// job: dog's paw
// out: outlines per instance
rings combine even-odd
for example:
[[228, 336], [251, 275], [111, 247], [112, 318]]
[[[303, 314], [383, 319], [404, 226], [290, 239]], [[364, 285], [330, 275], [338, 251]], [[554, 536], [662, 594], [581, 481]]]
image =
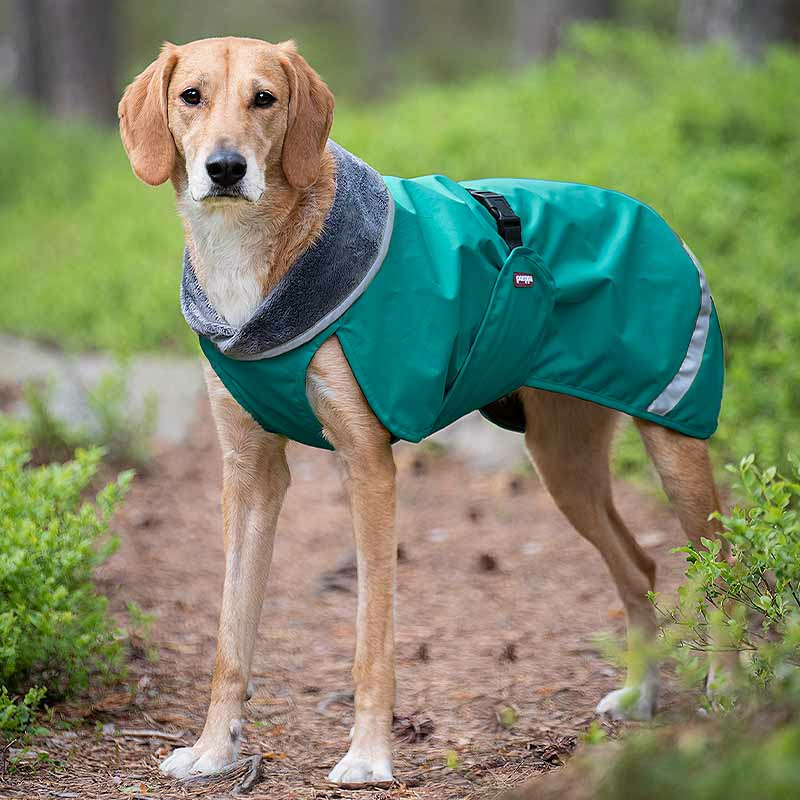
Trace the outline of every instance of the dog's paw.
[[160, 771], [170, 777], [181, 780], [185, 780], [195, 777], [212, 775], [217, 773], [236, 760], [236, 754], [232, 748], [203, 748], [198, 745], [191, 747], [178, 748], [160, 764]]
[[646, 721], [652, 718], [654, 709], [650, 703], [642, 701], [640, 687], [626, 687], [607, 694], [597, 705], [595, 711], [597, 715], [615, 721], [629, 720]]
[[598, 704], [595, 710], [597, 715], [615, 721], [629, 720], [634, 721], [647, 721], [651, 719], [656, 710], [659, 681], [656, 673], [652, 671], [642, 683], [610, 692]]
[[328, 776], [328, 780], [339, 785], [348, 786], [387, 784], [393, 781], [391, 758], [381, 757], [376, 758], [366, 754], [362, 755], [351, 750], [334, 768]]

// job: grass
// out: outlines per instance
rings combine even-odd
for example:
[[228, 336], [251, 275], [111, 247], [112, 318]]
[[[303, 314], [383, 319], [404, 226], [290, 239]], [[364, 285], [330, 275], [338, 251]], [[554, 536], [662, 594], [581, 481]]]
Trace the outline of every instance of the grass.
[[[756, 449], [764, 460], [780, 461], [789, 450], [800, 450], [800, 318], [795, 309], [800, 276], [796, 263], [800, 248], [800, 138], [798, 134], [800, 57], [788, 51], [774, 50], [760, 65], [742, 64], [724, 47], [691, 52], [638, 32], [584, 28], [575, 30], [570, 47], [554, 62], [510, 76], [483, 76], [455, 88], [419, 88], [381, 106], [338, 108], [333, 137], [385, 173], [407, 175], [441, 172], [457, 179], [492, 175], [529, 176], [598, 184], [637, 196], [657, 208], [698, 254], [709, 276], [727, 344], [728, 378], [717, 449], [723, 460]], [[191, 351], [194, 343], [179, 314], [177, 297], [182, 241], [170, 188], [149, 189], [133, 178], [116, 134], [77, 127], [65, 128], [23, 112], [3, 115], [0, 149], [3, 186], [15, 188], [0, 195], [0, 229], [6, 233], [0, 257], [0, 279], [4, 292], [3, 330], [51, 341], [68, 348], [104, 348], [123, 352], [167, 349]]]

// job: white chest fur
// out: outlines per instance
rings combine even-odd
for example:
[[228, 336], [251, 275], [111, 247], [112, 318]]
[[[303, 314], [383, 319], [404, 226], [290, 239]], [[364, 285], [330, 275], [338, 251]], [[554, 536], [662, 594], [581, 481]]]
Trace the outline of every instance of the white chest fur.
[[263, 300], [263, 282], [267, 267], [261, 237], [255, 232], [252, 220], [243, 218], [235, 209], [216, 208], [188, 214], [198, 261], [203, 267], [199, 271], [205, 293], [216, 310], [229, 324], [238, 327], [250, 318]]

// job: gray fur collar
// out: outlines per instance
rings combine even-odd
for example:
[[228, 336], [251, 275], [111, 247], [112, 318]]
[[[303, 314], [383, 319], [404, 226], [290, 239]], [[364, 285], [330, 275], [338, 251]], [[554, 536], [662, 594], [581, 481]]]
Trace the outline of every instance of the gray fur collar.
[[216, 312], [196, 278], [187, 249], [184, 253], [180, 298], [182, 311], [189, 326], [199, 335], [209, 338], [223, 354], [239, 360], [253, 360], [276, 356], [304, 344], [342, 315], [364, 291], [380, 268], [391, 240], [394, 211], [392, 198], [380, 175], [366, 164], [330, 140], [328, 146], [336, 161], [336, 182], [335, 197], [319, 241], [302, 255], [264, 299], [252, 317], [239, 328], [233, 327]]

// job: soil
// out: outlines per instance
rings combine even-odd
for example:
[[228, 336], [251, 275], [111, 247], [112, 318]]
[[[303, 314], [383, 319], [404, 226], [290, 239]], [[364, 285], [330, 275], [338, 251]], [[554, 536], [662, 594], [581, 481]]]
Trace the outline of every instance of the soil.
[[[249, 796], [259, 798], [417, 798], [425, 800], [490, 796], [562, 764], [594, 718], [593, 707], [605, 693], [621, 685], [622, 676], [598, 652], [596, 634], [624, 631], [624, 614], [601, 558], [566, 522], [534, 475], [510, 463], [508, 472], [481, 473], [440, 449], [397, 445], [399, 552], [397, 627], [398, 684], [394, 787], [351, 791], [326, 784], [326, 774], [345, 751], [353, 713], [351, 676], [356, 598], [349, 517], [334, 454], [293, 445], [289, 448], [293, 482], [281, 519], [253, 669], [255, 692], [246, 709], [244, 756], [261, 754], [260, 775]], [[182, 784], [163, 778], [156, 765], [175, 746], [193, 743], [202, 728], [213, 661], [223, 570], [220, 498], [220, 459], [208, 413], [203, 411], [190, 445], [163, 451], [145, 476], [137, 479], [116, 522], [121, 548], [100, 571], [98, 583], [119, 615], [131, 600], [156, 617], [149, 639], [136, 638], [127, 680], [78, 703], [56, 708], [56, 719], [74, 720], [74, 728], [35, 740], [31, 751], [9, 770], [0, 754], [0, 797], [150, 798], [224, 797], [236, 790], [252, 761], [213, 782]], [[659, 566], [659, 589], [673, 589], [683, 569], [679, 558], [668, 551], [683, 539], [666, 505], [621, 482], [615, 488], [620, 513]]]

